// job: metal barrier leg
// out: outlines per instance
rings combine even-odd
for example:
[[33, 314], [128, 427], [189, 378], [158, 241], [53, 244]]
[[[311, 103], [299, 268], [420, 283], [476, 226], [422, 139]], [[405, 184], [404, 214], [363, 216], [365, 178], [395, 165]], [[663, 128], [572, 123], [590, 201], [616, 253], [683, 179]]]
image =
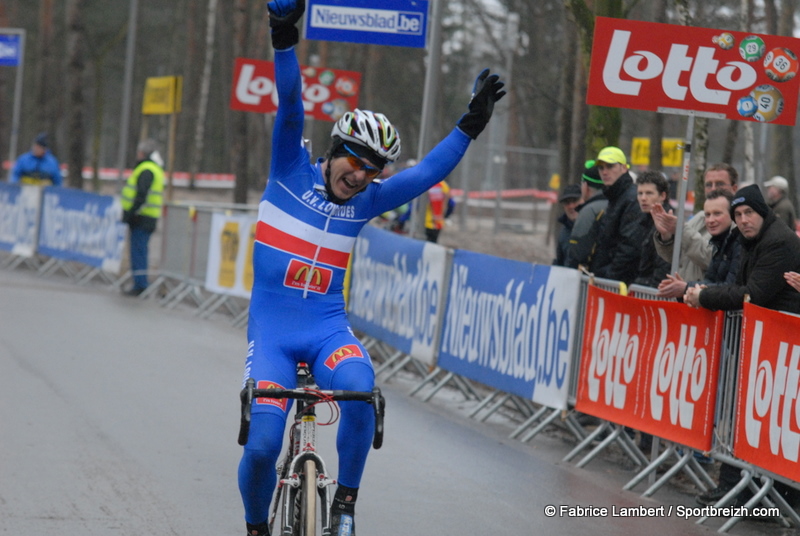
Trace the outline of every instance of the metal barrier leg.
[[678, 462], [671, 467], [654, 483], [641, 495], [644, 497], [650, 497], [676, 474], [681, 470], [685, 470], [690, 477], [692, 477], [696, 485], [701, 485], [700, 481], [687, 465], [694, 459], [693, 451], [687, 451], [679, 458]]
[[[763, 485], [759, 488], [750, 480], [746, 483], [752, 484], [755, 489], [753, 497], [743, 506], [748, 511], [762, 501], [773, 486], [773, 479], [762, 477]], [[727, 520], [718, 530], [719, 533], [725, 533], [742, 519], [743, 516], [735, 515]]]
[[249, 307], [241, 311], [237, 316], [232, 319], [231, 323], [233, 327], [243, 327], [246, 325], [249, 318]]
[[228, 300], [230, 296], [224, 295], [215, 295], [213, 294], [198, 306], [197, 310], [195, 310], [194, 314], [199, 317], [205, 319], [209, 318], [212, 314]]
[[[535, 413], [527, 419], [516, 428], [512, 432], [509, 436], [510, 439], [513, 439], [520, 435], [523, 431], [538, 421], [542, 418], [549, 408], [545, 406], [543, 406]], [[525, 438], [520, 440], [525, 441]]]
[[638, 473], [627, 483], [623, 486], [623, 490], [631, 490], [649, 475], [657, 470], [657, 468], [676, 452], [675, 446], [671, 443], [665, 450], [665, 451], [647, 465], [643, 470]]
[[602, 421], [600, 425], [595, 430], [589, 434], [561, 460], [566, 462], [571, 460], [579, 453], [588, 446], [611, 426], [608, 421]]
[[[488, 407], [486, 412], [482, 417], [477, 420], [480, 422], [484, 422], [494, 413], [504, 405], [506, 401], [512, 399], [513, 395], [507, 393], [503, 393], [495, 403]], [[474, 412], [469, 416], [474, 416], [476, 412]]]
[[526, 419], [532, 415], [539, 410], [540, 405], [535, 403], [531, 401], [518, 396], [513, 396], [510, 402], [516, 407], [518, 411], [521, 415], [523, 419]]
[[404, 368], [409, 362], [415, 364], [416, 362], [411, 355], [406, 355], [389, 373], [388, 375], [383, 378], [383, 382], [388, 382], [393, 376]]
[[441, 371], [440, 367], [435, 367], [432, 371], [431, 370], [415, 388], [410, 391], [409, 396], [413, 396], [423, 388], [427, 384], [434, 381]]
[[[552, 409], [550, 414], [532, 430], [522, 437], [521, 440], [523, 443], [528, 441], [537, 435], [555, 420], [558, 418], [562, 410], [558, 409]], [[544, 409], [550, 409], [552, 408], [541, 408]]]
[[[748, 487], [748, 485], [752, 478], [753, 474], [751, 470], [743, 469], [742, 472], [742, 479], [717, 502], [713, 505], [716, 509], [732, 503], [741, 491]], [[703, 516], [696, 521], [696, 524], [701, 524], [708, 520], [708, 516]]]
[[573, 412], [567, 412], [565, 416], [562, 419], [567, 429], [580, 441], [586, 437], [587, 433], [580, 424], [575, 416]]
[[[777, 489], [773, 486], [769, 493], [769, 497], [773, 500], [775, 504], [787, 518], [789, 518], [796, 527], [800, 527], [800, 516], [796, 510], [790, 505], [787, 502]], [[767, 477], [762, 477], [762, 482], [765, 478]]]
[[403, 352], [397, 351], [385, 360], [375, 371], [375, 377], [379, 376], [382, 372], [388, 368], [398, 359], [403, 356]]
[[450, 381], [455, 378], [455, 374], [449, 371], [428, 393], [423, 399], [424, 403], [428, 401], [441, 389]]
[[599, 444], [588, 454], [575, 465], [578, 467], [583, 467], [587, 464], [603, 450], [610, 445], [613, 441], [617, 441], [625, 453], [638, 465], [646, 465], [647, 459], [629, 437], [625, 432], [625, 427], [621, 425], [613, 425], [614, 431]]
[[481, 397], [475, 389], [473, 388], [468, 379], [462, 377], [454, 374], [452, 378], [453, 382], [458, 390], [459, 389], [464, 395], [466, 400], [480, 400]]
[[481, 400], [481, 402], [467, 415], [471, 418], [475, 417], [482, 409], [488, 405], [497, 397], [501, 394], [499, 390], [494, 390], [488, 395]]

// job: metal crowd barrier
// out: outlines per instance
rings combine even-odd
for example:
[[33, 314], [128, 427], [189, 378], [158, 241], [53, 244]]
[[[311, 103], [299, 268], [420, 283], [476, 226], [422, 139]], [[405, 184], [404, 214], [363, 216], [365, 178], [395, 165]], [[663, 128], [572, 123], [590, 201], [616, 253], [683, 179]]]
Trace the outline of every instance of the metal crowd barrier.
[[[613, 443], [641, 469], [623, 488], [629, 491], [649, 477], [649, 486], [642, 495], [650, 496], [682, 470], [702, 491], [715, 484], [695, 458], [693, 450], [668, 441], [659, 455], [657, 441], [649, 460], [621, 425], [602, 420], [590, 433], [579, 423], [573, 410], [562, 410], [536, 404], [523, 398], [494, 390], [450, 372], [436, 381], [439, 370], [429, 368], [378, 339], [363, 336], [364, 345], [376, 361], [376, 376], [387, 382], [400, 372], [405, 371], [418, 378], [409, 395], [414, 396], [426, 385], [433, 383], [433, 388], [422, 398], [427, 401], [448, 384], [468, 400], [478, 402], [469, 416], [484, 421], [502, 409], [515, 414], [519, 422], [509, 436], [527, 442], [546, 428], [560, 422], [579, 442], [563, 459], [569, 461], [594, 444], [592, 450], [577, 462], [577, 467], [583, 467]], [[240, 327], [246, 323], [248, 301], [231, 296], [220, 296], [204, 289], [206, 275], [212, 214], [221, 211], [255, 212], [258, 207], [249, 205], [221, 205], [214, 203], [171, 203], [166, 206], [160, 230], [161, 236], [159, 268], [152, 273], [153, 281], [141, 298], [154, 297], [162, 307], [172, 308], [187, 303], [196, 309], [195, 314], [205, 318], [223, 307], [231, 315], [233, 324]], [[785, 516], [780, 522], [790, 527], [788, 520], [800, 527], [800, 517], [773, 486], [776, 481], [798, 488], [797, 483], [733, 457], [734, 428], [737, 399], [736, 385], [741, 348], [742, 311], [726, 313], [723, 329], [713, 444], [711, 452], [703, 453], [714, 459], [741, 468], [742, 478], [735, 488], [715, 506], [731, 505], [740, 490], [750, 489], [754, 495], [745, 506], [750, 507], [763, 503], [768, 506], [777, 506]], [[585, 303], [589, 284], [609, 291], [645, 299], [660, 299], [654, 289], [634, 285], [629, 288], [617, 281], [603, 279], [584, 273], [581, 278], [579, 300]], [[578, 331], [573, 351], [567, 406], [574, 408], [577, 399], [585, 315], [585, 309], [580, 307], [577, 320]], [[0, 264], [7, 268], [27, 264], [41, 275], [52, 275], [55, 268], [38, 258], [24, 262], [12, 256]], [[82, 269], [68, 269], [64, 273], [79, 284], [87, 283], [87, 274]], [[115, 281], [107, 273], [103, 279], [118, 288], [129, 276], [128, 272]], [[726, 532], [740, 520], [732, 516], [718, 531]], [[654, 481], [656, 469], [665, 464], [670, 466], [659, 479]], [[701, 518], [696, 523], [704, 523], [708, 518]]]
[[161, 241], [159, 267], [154, 274], [154, 279], [141, 298], [147, 298], [151, 296], [157, 297], [160, 305], [167, 308], [173, 308], [182, 303], [187, 303], [196, 309], [195, 314], [205, 319], [224, 307], [233, 318], [234, 325], [240, 326], [246, 319], [248, 301], [237, 297], [208, 292], [205, 287], [212, 215], [216, 212], [224, 211], [231, 212], [256, 213], [257, 209], [254, 205], [182, 202], [165, 204], [161, 227]]

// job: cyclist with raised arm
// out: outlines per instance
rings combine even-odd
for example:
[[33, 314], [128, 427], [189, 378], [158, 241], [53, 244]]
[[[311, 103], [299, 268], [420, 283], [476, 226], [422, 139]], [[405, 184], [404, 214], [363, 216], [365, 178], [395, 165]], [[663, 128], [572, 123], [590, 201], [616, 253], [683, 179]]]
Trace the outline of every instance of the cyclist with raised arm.
[[[279, 102], [273, 133], [272, 157], [269, 180], [260, 203], [253, 258], [255, 278], [251, 296], [245, 376], [256, 379], [257, 388], [295, 388], [296, 362], [307, 361], [320, 388], [371, 391], [375, 376], [368, 353], [353, 334], [346, 316], [343, 294], [344, 275], [357, 234], [369, 220], [415, 198], [445, 178], [457, 165], [470, 143], [484, 129], [492, 113], [494, 103], [506, 94], [498, 77], [485, 70], [478, 76], [468, 110], [455, 129], [418, 164], [382, 182], [373, 182], [387, 163], [395, 161], [400, 153], [400, 136], [384, 115], [358, 109], [344, 114], [332, 128], [332, 144], [324, 157], [312, 162], [302, 143], [304, 119], [301, 76], [294, 49], [300, 38], [295, 24], [305, 12], [305, 0], [275, 0], [268, 3], [275, 56], [275, 76]], [[256, 400], [253, 404], [249, 438], [239, 466], [239, 485], [244, 505], [248, 536], [267, 536], [268, 509], [277, 483], [276, 469], [289, 408], [286, 400]], [[338, 486], [331, 507], [331, 535], [354, 536], [354, 508], [375, 425], [372, 407], [360, 402], [342, 402], [337, 442], [339, 461]]]

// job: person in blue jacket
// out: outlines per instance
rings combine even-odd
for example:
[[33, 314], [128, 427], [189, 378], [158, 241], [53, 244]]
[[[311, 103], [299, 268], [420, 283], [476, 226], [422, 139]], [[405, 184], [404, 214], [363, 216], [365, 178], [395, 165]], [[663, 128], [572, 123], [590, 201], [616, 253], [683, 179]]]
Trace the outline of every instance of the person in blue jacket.
[[11, 183], [29, 184], [43, 186], [61, 186], [63, 182], [63, 177], [60, 170], [59, 162], [49, 149], [49, 141], [46, 133], [40, 133], [33, 142], [30, 150], [19, 157], [14, 165], [10, 179]]
[[[358, 233], [371, 219], [415, 198], [445, 178], [455, 168], [471, 142], [484, 129], [492, 114], [494, 103], [504, 95], [503, 83], [486, 69], [478, 76], [468, 110], [458, 122], [457, 127], [414, 167], [402, 171], [381, 182], [374, 182], [386, 165], [400, 157], [400, 135], [383, 114], [357, 109], [346, 113], [333, 125], [331, 146], [323, 157], [313, 162], [303, 144], [304, 113], [300, 70], [294, 49], [300, 38], [295, 24], [305, 12], [305, 0], [275, 0], [268, 3], [279, 104], [273, 129], [270, 177], [260, 203], [253, 255], [254, 277], [248, 323], [248, 347], [244, 378], [252, 377], [258, 386], [296, 387], [296, 362], [307, 362], [320, 388], [370, 391], [374, 383], [374, 371], [368, 353], [354, 335], [347, 318], [343, 293], [345, 271]], [[268, 510], [277, 483], [276, 465], [291, 404], [269, 399], [253, 401], [250, 437], [243, 450], [238, 475], [248, 536], [268, 535]], [[371, 406], [357, 402], [343, 402], [336, 443], [339, 460], [338, 486], [331, 506], [331, 535], [354, 536], [354, 509], [375, 425]]]

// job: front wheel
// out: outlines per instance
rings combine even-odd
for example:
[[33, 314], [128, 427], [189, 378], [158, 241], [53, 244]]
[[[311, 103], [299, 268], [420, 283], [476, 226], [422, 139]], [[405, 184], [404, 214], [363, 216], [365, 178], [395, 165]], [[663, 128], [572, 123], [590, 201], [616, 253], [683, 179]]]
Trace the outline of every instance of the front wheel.
[[316, 510], [317, 486], [317, 468], [314, 460], [306, 460], [304, 467], [304, 473], [302, 483], [303, 488], [302, 513], [303, 536], [316, 536], [316, 529], [317, 525]]

